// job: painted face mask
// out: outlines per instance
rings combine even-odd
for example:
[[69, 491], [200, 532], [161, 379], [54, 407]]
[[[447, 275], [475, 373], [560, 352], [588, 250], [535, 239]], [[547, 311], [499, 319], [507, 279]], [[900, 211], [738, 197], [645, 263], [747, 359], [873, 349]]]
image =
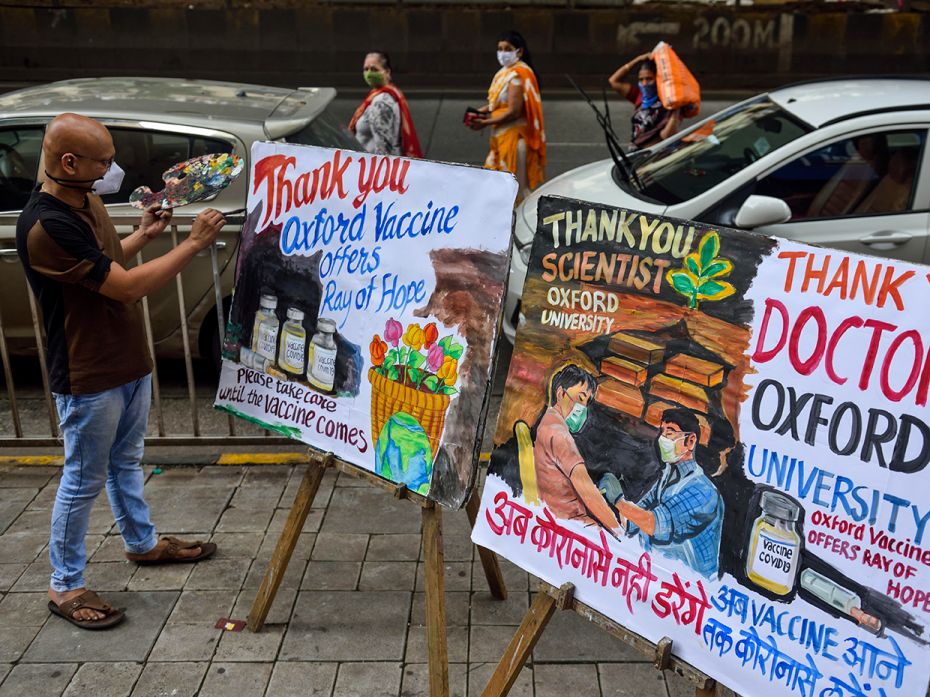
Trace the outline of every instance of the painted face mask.
[[680, 439], [673, 439], [663, 435], [660, 435], [657, 440], [657, 443], [661, 460], [665, 463], [673, 463], [680, 459], [680, 457], [676, 451], [676, 444]]
[[586, 420], [588, 412], [587, 406], [580, 403], [575, 403], [571, 411], [565, 420], [569, 431], [572, 433], [576, 433], [581, 430]]
[[499, 64], [503, 67], [509, 67], [518, 61], [517, 51], [503, 51], [497, 50], [497, 57]]
[[371, 88], [376, 89], [384, 86], [386, 79], [384, 72], [369, 70], [367, 71], [363, 71], [363, 77], [365, 81]]

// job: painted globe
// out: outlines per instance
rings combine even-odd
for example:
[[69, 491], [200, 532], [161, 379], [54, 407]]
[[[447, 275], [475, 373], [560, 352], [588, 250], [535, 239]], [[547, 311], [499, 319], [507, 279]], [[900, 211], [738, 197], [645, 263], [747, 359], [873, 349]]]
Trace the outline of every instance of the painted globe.
[[375, 450], [377, 471], [379, 475], [400, 484], [404, 484], [411, 490], [424, 495], [428, 492], [432, 466], [432, 452], [428, 436], [418, 421], [412, 416], [403, 412], [397, 412], [389, 418], [382, 429], [377, 441]]

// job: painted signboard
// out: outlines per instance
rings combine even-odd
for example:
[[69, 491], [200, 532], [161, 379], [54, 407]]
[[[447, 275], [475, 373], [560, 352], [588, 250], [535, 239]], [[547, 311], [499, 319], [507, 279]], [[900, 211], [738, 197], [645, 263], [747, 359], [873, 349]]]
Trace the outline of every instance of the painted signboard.
[[227, 329], [217, 406], [289, 437], [295, 438], [451, 507], [463, 506], [473, 484], [508, 266], [509, 241], [516, 182], [512, 175], [469, 167], [315, 147], [262, 142], [253, 144], [247, 218], [242, 233], [234, 298]]
[[556, 586], [575, 583], [577, 599], [654, 642], [671, 636], [676, 655], [742, 694], [847, 697], [925, 694], [930, 673], [927, 646], [930, 611], [930, 429], [928, 423], [930, 324], [926, 310], [930, 269], [894, 260], [875, 258], [565, 199], [543, 198], [523, 298], [525, 321], [518, 332], [474, 539]]

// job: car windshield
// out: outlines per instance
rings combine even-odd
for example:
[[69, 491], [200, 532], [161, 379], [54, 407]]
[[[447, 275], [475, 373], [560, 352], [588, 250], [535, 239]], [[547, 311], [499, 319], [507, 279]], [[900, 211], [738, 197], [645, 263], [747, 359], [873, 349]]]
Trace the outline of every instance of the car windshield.
[[741, 170], [754, 161], [765, 156], [808, 132], [809, 128], [764, 96], [755, 100], [735, 106], [691, 129], [680, 138], [659, 145], [643, 159], [635, 163], [635, 169], [642, 184], [641, 195], [667, 205], [681, 203], [705, 192]]
[[360, 144], [348, 129], [340, 125], [327, 108], [304, 128], [285, 137], [285, 141], [291, 143], [337, 148], [359, 151], [363, 149]]

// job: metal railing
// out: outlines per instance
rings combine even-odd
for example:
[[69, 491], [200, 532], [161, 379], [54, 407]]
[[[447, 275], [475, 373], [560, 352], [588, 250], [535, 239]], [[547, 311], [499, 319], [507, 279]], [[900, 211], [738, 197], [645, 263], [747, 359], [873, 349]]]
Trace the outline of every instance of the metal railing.
[[[14, 352], [10, 350], [9, 333], [0, 308], [0, 356], [6, 393], [0, 393], [0, 419], [12, 426], [11, 434], [5, 423], [0, 432], [0, 448], [61, 446], [59, 420], [53, 397], [50, 391], [48, 367], [46, 362], [44, 328], [37, 301], [23, 273], [15, 248], [14, 230], [17, 216], [0, 216], [0, 230], [9, 231], [0, 238], [0, 274], [14, 274], [21, 277], [24, 292], [28, 298], [34, 341], [26, 350], [22, 339]], [[197, 394], [191, 336], [193, 327], [189, 324], [191, 311], [186, 301], [183, 272], [174, 278], [179, 327], [175, 332], [180, 335], [186, 383], [186, 397], [176, 398], [166, 397], [159, 379], [159, 366], [164, 363], [157, 357], [149, 298], [141, 299], [147, 344], [155, 362], [152, 377], [152, 411], [145, 444], [155, 446], [280, 445], [290, 441], [260, 427], [240, 422], [228, 413], [224, 419], [212, 410], [212, 390], [206, 403]], [[41, 374], [43, 395], [26, 398], [17, 395], [13, 365], [13, 354], [36, 355]], [[225, 294], [221, 280], [222, 272], [217, 249], [219, 243], [209, 247], [212, 299], [203, 298], [198, 304], [211, 303], [215, 308], [219, 345], [222, 350], [226, 322], [223, 299], [231, 292], [231, 279]], [[23, 406], [26, 401], [43, 402], [48, 419], [48, 433], [36, 433], [36, 423], [45, 420], [33, 413], [30, 422], [31, 429], [24, 429]], [[165, 235], [170, 235], [171, 248], [177, 247], [181, 230], [189, 230], [194, 217], [175, 214]], [[139, 221], [137, 216], [110, 216], [121, 235], [130, 234]], [[211, 428], [204, 429], [201, 418], [201, 408], [215, 416]], [[183, 403], [190, 430], [176, 425]], [[239, 228], [243, 221], [243, 216], [228, 216], [228, 227]], [[235, 262], [234, 257], [227, 261], [230, 280]], [[141, 250], [135, 260], [138, 265], [146, 261]], [[166, 416], [173, 417], [176, 423], [170, 423]], [[201, 321], [208, 321], [205, 313]]]

